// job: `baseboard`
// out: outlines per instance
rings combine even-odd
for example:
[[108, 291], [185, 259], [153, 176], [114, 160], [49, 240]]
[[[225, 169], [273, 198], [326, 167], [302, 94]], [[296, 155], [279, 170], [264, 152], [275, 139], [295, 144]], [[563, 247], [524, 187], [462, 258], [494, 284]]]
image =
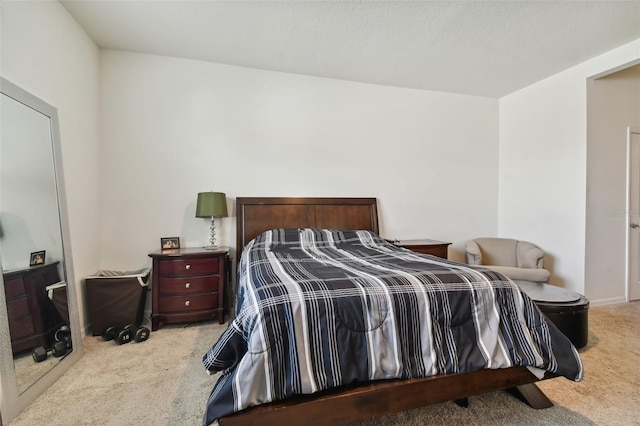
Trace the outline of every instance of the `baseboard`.
[[625, 297], [616, 297], [612, 298], [600, 299], [595, 300], [591, 300], [589, 301], [590, 307], [594, 307], [601, 306], [611, 305], [627, 303], [627, 301]]

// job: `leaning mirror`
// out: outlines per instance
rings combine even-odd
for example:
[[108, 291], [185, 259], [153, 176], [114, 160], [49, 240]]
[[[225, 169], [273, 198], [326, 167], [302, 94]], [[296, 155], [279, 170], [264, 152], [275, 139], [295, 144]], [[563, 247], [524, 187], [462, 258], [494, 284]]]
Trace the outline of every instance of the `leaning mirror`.
[[67, 226], [56, 109], [2, 78], [0, 85], [0, 251], [3, 290], [0, 296], [0, 377], [2, 383], [2, 417], [4, 421], [10, 420], [57, 379], [80, 353], [80, 341], [76, 297]]

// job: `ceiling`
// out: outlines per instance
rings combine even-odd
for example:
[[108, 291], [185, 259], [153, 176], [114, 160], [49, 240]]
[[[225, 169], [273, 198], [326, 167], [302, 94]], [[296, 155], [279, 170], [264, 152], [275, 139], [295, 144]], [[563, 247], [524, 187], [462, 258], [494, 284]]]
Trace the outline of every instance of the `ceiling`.
[[493, 97], [500, 97], [624, 44], [640, 38], [640, 1], [298, 1], [123, 0], [63, 1], [63, 5], [100, 48], [164, 55], [260, 69], [400, 87]]

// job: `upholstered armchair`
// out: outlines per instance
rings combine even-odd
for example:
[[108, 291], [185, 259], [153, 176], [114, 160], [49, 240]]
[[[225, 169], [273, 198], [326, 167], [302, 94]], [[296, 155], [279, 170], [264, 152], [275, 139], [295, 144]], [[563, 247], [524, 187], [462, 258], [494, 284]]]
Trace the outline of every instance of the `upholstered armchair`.
[[468, 264], [478, 265], [498, 271], [513, 280], [523, 292], [531, 298], [548, 319], [552, 321], [561, 332], [566, 335], [577, 348], [585, 346], [588, 341], [588, 311], [589, 301], [582, 295], [571, 290], [553, 285], [547, 283], [551, 274], [544, 267], [543, 261], [544, 253], [540, 248], [529, 242], [503, 238], [477, 238], [466, 243], [466, 259]]
[[501, 273], [515, 281], [525, 281], [537, 283], [548, 283], [550, 276], [550, 272], [544, 268], [544, 252], [537, 246], [529, 242], [503, 238], [478, 238], [466, 242], [466, 260], [469, 265], [482, 265]]

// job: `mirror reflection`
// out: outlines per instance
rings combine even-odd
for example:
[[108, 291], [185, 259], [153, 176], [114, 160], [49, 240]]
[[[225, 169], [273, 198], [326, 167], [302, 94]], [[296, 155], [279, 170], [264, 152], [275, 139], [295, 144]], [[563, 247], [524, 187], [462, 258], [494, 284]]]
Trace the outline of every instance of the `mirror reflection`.
[[49, 117], [2, 93], [0, 97], [1, 122], [0, 147], [0, 252], [10, 334], [18, 392], [22, 393], [67, 355], [72, 349], [67, 303], [66, 282], [61, 229], [50, 121]]

